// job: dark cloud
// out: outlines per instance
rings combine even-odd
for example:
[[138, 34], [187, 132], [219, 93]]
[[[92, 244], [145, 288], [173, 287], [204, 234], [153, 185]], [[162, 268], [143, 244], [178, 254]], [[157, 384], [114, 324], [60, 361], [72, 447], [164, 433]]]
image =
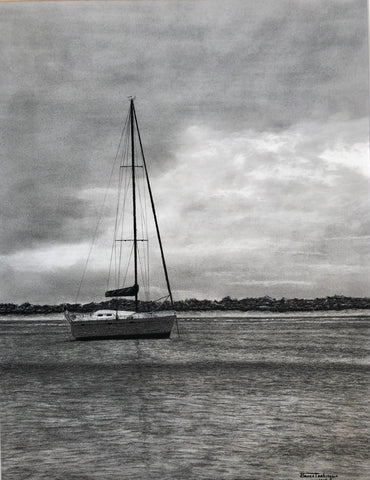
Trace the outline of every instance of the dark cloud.
[[[302, 245], [292, 245], [293, 225], [307, 224], [305, 236], [320, 237], [321, 225], [354, 225], [346, 230], [346, 235], [368, 234], [364, 218], [367, 202], [364, 198], [367, 184], [349, 165], [333, 180], [331, 163], [318, 158], [323, 152], [335, 150], [336, 129], [341, 121], [341, 139], [350, 149], [353, 142], [366, 142], [364, 126], [354, 132], [353, 122], [368, 116], [367, 24], [366, 3], [352, 0], [310, 1], [288, 0], [257, 2], [241, 0], [198, 2], [181, 1], [78, 3], [28, 3], [3, 5], [0, 19], [2, 63], [0, 90], [2, 142], [1, 211], [2, 218], [1, 251], [12, 255], [29, 248], [46, 248], [51, 245], [87, 243], [93, 229], [93, 217], [107, 180], [127, 108], [127, 95], [136, 95], [139, 119], [144, 135], [144, 142], [159, 197], [167, 188], [160, 179], [182, 162], [181, 152], [189, 149], [189, 141], [198, 142], [184, 133], [192, 126], [217, 137], [216, 146], [205, 136], [201, 141], [210, 148], [221, 148], [224, 163], [232, 163], [238, 156], [251, 153], [232, 145], [250, 132], [264, 141], [266, 132], [284, 137], [285, 132], [305, 133], [294, 161], [258, 152], [258, 144], [253, 144], [255, 163], [241, 163], [243, 169], [254, 171], [256, 176], [241, 175], [237, 164], [219, 179], [214, 165], [208, 163], [201, 181], [179, 186], [182, 199], [175, 219], [164, 204], [164, 227], [169, 219], [178, 223], [186, 216], [183, 236], [190, 244], [198, 228], [206, 224], [217, 244], [224, 239], [224, 231], [240, 243], [246, 235], [253, 239], [262, 234], [279, 237], [278, 223], [288, 230], [291, 250]], [[187, 290], [189, 272], [181, 261], [176, 267], [179, 289]], [[196, 286], [202, 291], [223, 295], [209, 277], [202, 277], [208, 286]], [[204, 172], [198, 160], [186, 163], [194, 178]], [[258, 173], [259, 167], [272, 171], [285, 170], [278, 179]], [[55, 271], [55, 283], [65, 292], [69, 287]], [[310, 292], [307, 283], [299, 283], [299, 275], [292, 277], [302, 292]], [[169, 227], [166, 233], [171, 241], [182, 242]], [[251, 260], [234, 251], [239, 260], [231, 266]], [[266, 251], [262, 247], [258, 260], [267, 263]], [[298, 164], [306, 177], [293, 176]], [[44, 289], [49, 280], [41, 273], [39, 277]], [[259, 291], [268, 288], [262, 278], [260, 286], [252, 287]], [[229, 149], [222, 150], [220, 143], [224, 136]], [[205, 192], [203, 196], [194, 191], [194, 183]], [[245, 279], [246, 284], [256, 279], [256, 271], [254, 275]], [[314, 151], [313, 142], [320, 144], [320, 152]], [[324, 183], [329, 176], [334, 183], [330, 186]], [[340, 217], [347, 207], [350, 217]], [[328, 202], [328, 208], [322, 211], [322, 201]], [[308, 246], [303, 256], [311, 259]], [[254, 195], [239, 195], [249, 189]], [[284, 283], [278, 293], [292, 284]], [[201, 269], [207, 273], [210, 262]], [[310, 218], [316, 214], [317, 226]], [[224, 211], [225, 198], [229, 211]]]

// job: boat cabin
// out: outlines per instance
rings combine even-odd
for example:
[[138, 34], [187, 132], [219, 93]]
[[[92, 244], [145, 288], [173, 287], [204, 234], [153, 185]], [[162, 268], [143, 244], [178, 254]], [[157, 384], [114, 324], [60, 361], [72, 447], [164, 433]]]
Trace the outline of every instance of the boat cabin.
[[103, 320], [108, 319], [115, 319], [117, 316], [117, 312], [119, 318], [126, 317], [134, 314], [136, 312], [132, 311], [125, 311], [107, 310], [99, 310], [90, 315], [95, 319], [99, 319]]

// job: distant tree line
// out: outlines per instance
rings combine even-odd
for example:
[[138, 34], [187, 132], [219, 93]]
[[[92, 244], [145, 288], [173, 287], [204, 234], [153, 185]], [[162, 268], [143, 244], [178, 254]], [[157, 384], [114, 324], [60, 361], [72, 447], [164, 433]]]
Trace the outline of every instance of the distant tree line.
[[[234, 299], [229, 296], [225, 297], [221, 300], [200, 300], [193, 298], [174, 302], [173, 306], [167, 301], [161, 303], [149, 302], [139, 302], [139, 311], [152, 311], [158, 309], [164, 310], [191, 311], [230, 310], [249, 311], [261, 311], [282, 312], [336, 310], [355, 309], [370, 309], [370, 298], [355, 298], [336, 295], [330, 297], [310, 299], [288, 299], [284, 298], [278, 299], [272, 298], [268, 296], [257, 298]], [[66, 305], [70, 311], [79, 312], [91, 312], [100, 309], [134, 310], [134, 301], [121, 299], [83, 304], [37, 305], [26, 302], [20, 305], [9, 303], [0, 304], [0, 315], [15, 314], [41, 314], [62, 313]]]

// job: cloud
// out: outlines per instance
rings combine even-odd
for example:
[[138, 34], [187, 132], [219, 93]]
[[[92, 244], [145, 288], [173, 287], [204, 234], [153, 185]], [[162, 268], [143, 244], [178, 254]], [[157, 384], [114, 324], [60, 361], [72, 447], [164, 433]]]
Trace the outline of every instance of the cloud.
[[[367, 119], [347, 121], [332, 118], [324, 127], [319, 123], [302, 123], [279, 133], [248, 130], [228, 136], [206, 127], [193, 125], [184, 130], [173, 167], [163, 175], [155, 175], [152, 181], [170, 274], [176, 295], [219, 298], [226, 295], [239, 297], [254, 296], [316, 296], [339, 293], [353, 295], [366, 292], [368, 271], [370, 224], [362, 221], [370, 207], [369, 188], [370, 180], [366, 141]], [[41, 285], [54, 274], [60, 280], [65, 296], [70, 299], [81, 275], [89, 244], [73, 244], [67, 240], [43, 249], [25, 250], [2, 258], [17, 276], [32, 271], [37, 272]], [[107, 226], [113, 223], [113, 208], [103, 226], [103, 231], [96, 244], [83, 296], [83, 300], [100, 299], [105, 288], [111, 233]], [[93, 197], [101, 202], [104, 193], [99, 188], [80, 192], [80, 198]], [[160, 260], [155, 256], [152, 277], [154, 284], [160, 285]], [[157, 288], [152, 294], [159, 297], [163, 290]], [[67, 277], [74, 274], [74, 282], [67, 283]]]
[[[2, 67], [0, 84], [2, 177], [1, 183], [1, 251], [4, 264], [3, 289], [5, 299], [14, 295], [14, 282], [18, 285], [18, 296], [55, 300], [50, 284], [63, 296], [71, 296], [65, 269], [54, 260], [65, 246], [78, 252], [89, 243], [114, 154], [127, 107], [126, 96], [134, 94], [156, 196], [178, 291], [219, 296], [229, 293], [228, 286], [211, 279], [218, 270], [235, 277], [247, 268], [248, 291], [234, 285], [237, 295], [261, 292], [267, 284], [251, 289], [255, 282], [296, 282], [297, 288], [288, 291], [308, 296], [323, 288], [335, 289], [319, 258], [325, 258], [328, 265], [342, 265], [341, 284], [349, 292], [364, 284], [359, 270], [344, 280], [346, 265], [358, 266], [368, 255], [365, 244], [358, 239], [368, 234], [367, 209], [368, 168], [364, 156], [367, 148], [368, 84], [368, 54], [366, 5], [350, 0], [310, 1], [287, 0], [259, 2], [206, 0], [201, 2], [151, 2], [57, 3], [6, 4], [2, 7], [1, 26]], [[36, 282], [30, 271], [39, 261], [55, 269], [53, 275], [41, 267]], [[81, 271], [83, 253], [74, 257], [73, 275]], [[29, 255], [29, 272], [22, 276], [20, 264]], [[102, 218], [106, 229], [112, 214], [107, 209]], [[304, 259], [301, 272], [296, 269], [297, 258]], [[273, 291], [284, 294], [288, 283]], [[348, 244], [334, 243], [339, 236]]]
[[[350, 269], [357, 272], [359, 282], [367, 282], [363, 275], [363, 264], [370, 252], [366, 242], [370, 226], [364, 222], [370, 202], [369, 194], [370, 168], [368, 164], [367, 119], [352, 121], [333, 119], [324, 127], [318, 123], [300, 124], [279, 134], [249, 130], [227, 137], [218, 132], [199, 127], [191, 127], [184, 133], [182, 150], [178, 152], [176, 166], [159, 180], [161, 196], [166, 199], [161, 201], [160, 211], [164, 210], [164, 223], [171, 254], [171, 261], [177, 263], [177, 270], [185, 263], [195, 292], [207, 285], [218, 297], [229, 287], [228, 294], [232, 293], [231, 285], [243, 278], [235, 292], [237, 296], [263, 294], [262, 288], [251, 288], [251, 285], [283, 285], [274, 292], [279, 295], [284, 292], [283, 284], [294, 284], [300, 295], [319, 294], [322, 285], [333, 270], [340, 272], [335, 282], [326, 283], [326, 289], [334, 293], [342, 288], [337, 282]], [[203, 272], [212, 272], [216, 279], [204, 278]], [[182, 227], [180, 235], [171, 226], [179, 223]], [[315, 270], [309, 280], [305, 280], [313, 264]], [[221, 283], [217, 271], [221, 271], [225, 281]], [[356, 294], [354, 290], [346, 293]], [[305, 289], [306, 284], [312, 288]]]

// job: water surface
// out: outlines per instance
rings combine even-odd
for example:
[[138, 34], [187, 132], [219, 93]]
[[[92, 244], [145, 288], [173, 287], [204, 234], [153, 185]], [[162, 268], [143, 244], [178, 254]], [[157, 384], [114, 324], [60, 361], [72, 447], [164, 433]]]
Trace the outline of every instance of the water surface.
[[39, 479], [67, 480], [160, 479], [262, 479], [299, 479], [301, 471], [338, 474], [338, 480], [369, 480], [370, 468], [368, 461], [369, 399], [369, 321], [365, 316], [259, 316], [248, 318], [240, 314], [195, 318], [187, 314], [180, 322], [181, 337], [170, 340], [117, 340], [78, 342], [70, 338], [68, 327], [60, 317], [3, 317], [0, 321], [0, 340], [2, 404], [2, 480]]

